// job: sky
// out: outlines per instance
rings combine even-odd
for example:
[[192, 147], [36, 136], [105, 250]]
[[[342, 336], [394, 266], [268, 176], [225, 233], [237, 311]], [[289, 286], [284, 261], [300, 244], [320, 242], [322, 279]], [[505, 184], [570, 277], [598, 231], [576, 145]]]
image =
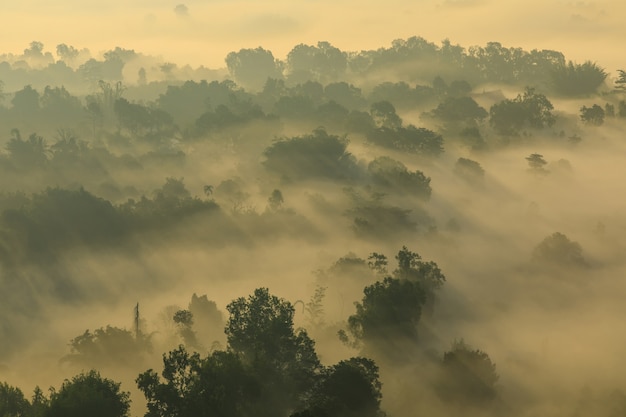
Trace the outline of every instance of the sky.
[[46, 50], [54, 51], [57, 44], [62, 43], [89, 49], [95, 54], [118, 46], [157, 56], [180, 65], [205, 66], [212, 68], [224, 67], [224, 58], [230, 51], [261, 46], [272, 51], [277, 58], [283, 59], [291, 48], [300, 43], [313, 44], [322, 39], [344, 50], [373, 49], [389, 45], [393, 39], [420, 36], [436, 44], [447, 38], [453, 43], [467, 47], [497, 41], [508, 47], [522, 47], [526, 49], [552, 49], [564, 52], [567, 58], [579, 62], [591, 59], [612, 73], [626, 66], [623, 41], [626, 37], [626, 27], [622, 20], [626, 13], [626, 3], [622, 0], [386, 0], [186, 0], [21, 0], [12, 2], [3, 1], [0, 7], [4, 22], [0, 27], [1, 52], [21, 53], [31, 41], [43, 42]]

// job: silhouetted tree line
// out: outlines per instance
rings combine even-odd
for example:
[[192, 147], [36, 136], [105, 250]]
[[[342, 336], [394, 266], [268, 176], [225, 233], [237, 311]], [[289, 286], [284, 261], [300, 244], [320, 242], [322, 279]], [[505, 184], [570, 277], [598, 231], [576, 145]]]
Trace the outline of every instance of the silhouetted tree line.
[[[351, 357], [329, 366], [322, 365], [315, 350], [315, 343], [304, 328], [294, 328], [295, 306], [288, 301], [273, 295], [265, 288], [256, 289], [252, 295], [235, 299], [226, 308], [230, 316], [225, 324], [226, 348], [212, 348], [207, 354], [199, 353], [195, 333], [194, 318], [203, 326], [223, 326], [220, 313], [206, 297], [193, 296], [188, 310], [177, 310], [170, 319], [181, 326], [183, 344], [163, 355], [163, 368], [160, 372], [150, 369], [139, 374], [135, 382], [147, 399], [147, 416], [160, 417], [283, 415], [288, 416], [384, 416], [381, 405], [384, 388], [379, 377], [379, 358], [385, 367], [408, 366], [422, 360], [418, 354], [422, 337], [417, 334], [421, 316], [432, 314], [437, 292], [445, 282], [445, 277], [435, 262], [422, 260], [418, 254], [403, 247], [396, 256], [397, 268], [388, 274], [386, 256], [373, 252], [365, 263], [353, 258], [344, 258], [352, 264], [363, 264], [382, 280], [365, 287], [362, 302], [356, 304], [356, 313], [348, 318], [347, 327], [353, 341], [349, 342], [345, 331], [339, 337], [351, 346], [362, 347], [362, 356]], [[37, 387], [31, 400], [26, 399], [20, 390], [5, 383], [0, 386], [0, 412], [6, 416], [71, 416], [88, 415], [120, 417], [129, 415], [130, 393], [121, 390], [120, 384], [91, 370], [64, 381], [59, 390], [51, 388], [48, 397]], [[431, 379], [432, 389], [445, 400], [465, 406], [486, 406], [497, 397], [495, 366], [487, 354], [459, 341], [435, 363], [440, 371]], [[71, 341], [71, 354], [62, 359], [84, 367], [111, 366], [136, 368], [141, 365], [141, 353], [151, 349], [150, 337], [141, 327], [137, 308], [134, 332], [109, 326], [92, 332], [88, 330]], [[318, 292], [307, 306], [311, 314], [323, 315], [324, 291]], [[311, 326], [323, 326], [323, 321], [309, 321]]]

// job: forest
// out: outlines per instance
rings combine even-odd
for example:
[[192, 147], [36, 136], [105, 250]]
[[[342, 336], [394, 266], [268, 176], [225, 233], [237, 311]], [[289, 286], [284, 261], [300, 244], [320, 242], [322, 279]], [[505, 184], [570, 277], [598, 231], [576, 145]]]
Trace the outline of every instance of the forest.
[[373, 50], [343, 51], [326, 41], [295, 45], [283, 60], [261, 47], [230, 52], [219, 69], [181, 65], [119, 46], [100, 54], [62, 43], [51, 49], [35, 40], [20, 54], [0, 53], [0, 417], [210, 417], [328, 417], [499, 416], [610, 417], [626, 415], [626, 380], [622, 323], [626, 241], [625, 192], [626, 70], [603, 68], [601, 62], [574, 62], [554, 50], [527, 50], [491, 42], [483, 46], [461, 46], [445, 40], [437, 44], [415, 36]]

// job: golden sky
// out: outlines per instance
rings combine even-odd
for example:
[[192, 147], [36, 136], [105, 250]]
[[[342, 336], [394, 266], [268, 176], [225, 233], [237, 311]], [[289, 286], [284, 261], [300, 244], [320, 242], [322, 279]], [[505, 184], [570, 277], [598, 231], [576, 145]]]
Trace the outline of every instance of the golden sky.
[[[294, 45], [326, 40], [344, 50], [358, 50], [388, 46], [393, 39], [416, 35], [437, 43], [446, 38], [463, 46], [482, 45], [489, 41], [498, 41], [506, 46], [560, 50], [570, 59], [580, 62], [590, 58], [611, 72], [626, 67], [625, 51], [626, 27], [622, 20], [626, 14], [626, 2], [622, 0], [385, 0], [184, 0], [20, 0], [0, 5], [4, 23], [0, 26], [1, 52], [21, 52], [33, 40], [42, 41], [48, 51], [54, 51], [56, 44], [65, 43], [97, 53], [119, 46], [154, 55], [182, 64], [223, 67], [226, 53], [243, 48], [262, 46], [273, 51], [276, 57], [283, 58]], [[178, 4], [185, 4], [188, 13], [174, 11]]]

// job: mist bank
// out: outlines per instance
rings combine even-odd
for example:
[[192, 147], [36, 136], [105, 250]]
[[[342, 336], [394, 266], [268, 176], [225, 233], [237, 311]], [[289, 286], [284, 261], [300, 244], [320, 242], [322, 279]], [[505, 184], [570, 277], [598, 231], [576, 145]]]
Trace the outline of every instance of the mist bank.
[[[613, 80], [599, 64], [567, 62], [560, 52], [506, 48], [496, 43], [468, 49], [410, 38], [376, 50], [348, 54], [326, 42], [296, 46], [284, 63], [264, 49], [242, 49], [227, 56], [228, 74], [172, 67], [136, 67], [146, 56], [118, 48], [98, 59], [67, 66], [68, 81], [79, 83], [90, 65], [94, 83], [85, 95], [60, 86], [25, 83], [9, 93], [0, 109], [3, 151], [0, 155], [0, 379], [5, 393], [30, 392], [37, 385], [59, 387], [55, 394], [35, 396], [25, 407], [45, 409], [86, 381], [102, 383], [114, 392], [124, 415], [130, 397], [133, 415], [172, 405], [154, 391], [173, 388], [184, 407], [223, 406], [201, 395], [216, 386], [230, 388], [245, 409], [227, 411], [235, 416], [270, 409], [283, 416], [344, 414], [357, 402], [367, 415], [465, 414], [476, 415], [571, 415], [588, 411], [601, 415], [623, 405], [619, 325], [624, 267], [623, 136], [626, 112], [623, 73]], [[61, 61], [34, 44], [28, 53], [3, 66], [11, 73], [42, 76]], [[161, 369], [179, 366], [182, 360], [192, 364], [193, 393], [180, 391]], [[355, 380], [364, 389], [353, 397], [331, 388], [348, 384]], [[257, 385], [265, 374], [275, 382], [276, 390]], [[18, 63], [23, 59], [43, 59], [40, 69]], [[126, 76], [135, 67], [137, 82]]]

